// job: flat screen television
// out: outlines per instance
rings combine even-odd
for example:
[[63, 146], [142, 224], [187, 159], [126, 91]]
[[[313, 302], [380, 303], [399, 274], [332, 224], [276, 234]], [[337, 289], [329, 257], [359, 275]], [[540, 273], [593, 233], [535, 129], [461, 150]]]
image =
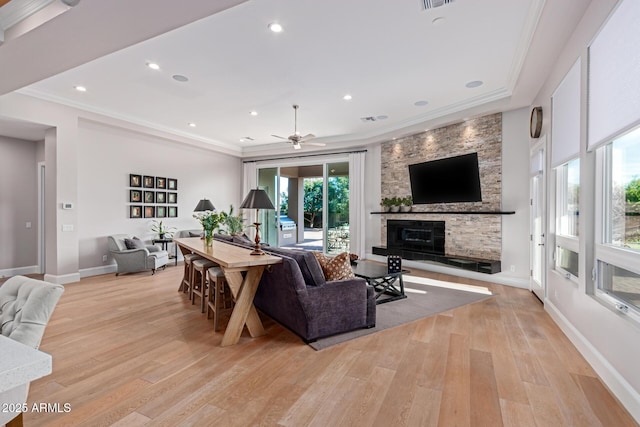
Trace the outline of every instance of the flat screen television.
[[460, 202], [482, 202], [480, 179], [477, 153], [469, 154], [409, 165], [409, 172], [413, 204], [455, 203]]

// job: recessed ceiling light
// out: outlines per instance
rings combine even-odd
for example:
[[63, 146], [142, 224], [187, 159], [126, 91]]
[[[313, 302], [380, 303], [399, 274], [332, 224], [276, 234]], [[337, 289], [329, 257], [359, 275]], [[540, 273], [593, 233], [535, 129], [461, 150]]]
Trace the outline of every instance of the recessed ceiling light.
[[150, 69], [157, 70], [161, 69], [160, 68], [160, 67], [157, 63], [149, 62], [148, 61], [147, 65]]
[[256, 111], [251, 111], [250, 114], [252, 116], [257, 116], [258, 114], [258, 112]]
[[380, 120], [384, 120], [388, 118], [388, 116], [386, 115], [381, 115], [377, 116], [377, 119]]
[[346, 100], [350, 100], [352, 99], [352, 95], [348, 94], [347, 94], [343, 96], [343, 99]]
[[238, 141], [242, 142], [245, 142], [245, 139], [242, 138]]
[[268, 27], [271, 31], [275, 33], [279, 33], [283, 31], [283, 29], [282, 25], [276, 22], [275, 22], [268, 24]]
[[192, 122], [190, 122], [189, 121], [188, 126], [192, 127], [196, 127], [196, 124]]
[[468, 88], [475, 88], [480, 86], [483, 85], [483, 81], [476, 80], [478, 81], [471, 81], [465, 84], [467, 85], [464, 85]]
[[424, 106], [428, 105], [428, 101], [422, 100], [418, 101], [413, 104], [416, 106]]
[[80, 92], [86, 92], [87, 90], [87, 88], [83, 86], [77, 85], [79, 86], [74, 86], [75, 89]]
[[183, 75], [177, 75], [177, 74], [172, 76], [173, 79], [179, 82], [186, 82], [190, 80], [185, 76]]

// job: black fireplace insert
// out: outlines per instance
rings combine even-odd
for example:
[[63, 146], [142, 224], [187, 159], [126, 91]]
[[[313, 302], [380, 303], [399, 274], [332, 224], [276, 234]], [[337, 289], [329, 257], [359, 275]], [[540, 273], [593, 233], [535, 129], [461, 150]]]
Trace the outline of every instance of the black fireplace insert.
[[445, 221], [439, 221], [399, 220], [387, 220], [387, 248], [392, 249], [399, 249], [441, 255], [445, 255]]

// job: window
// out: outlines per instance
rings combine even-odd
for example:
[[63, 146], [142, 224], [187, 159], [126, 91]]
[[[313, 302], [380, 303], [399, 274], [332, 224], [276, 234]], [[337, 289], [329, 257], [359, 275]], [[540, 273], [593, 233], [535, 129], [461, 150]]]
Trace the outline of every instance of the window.
[[640, 127], [634, 131], [618, 139], [604, 147], [605, 165], [605, 194], [606, 218], [604, 242], [611, 245], [636, 251], [640, 251]]
[[600, 194], [602, 209], [598, 233], [600, 242], [596, 246], [598, 277], [597, 282], [598, 294], [611, 302], [620, 310], [626, 312], [629, 308], [636, 316], [640, 316], [640, 127], [598, 149], [599, 168], [602, 182]]
[[574, 159], [556, 168], [556, 236], [555, 269], [568, 278], [576, 280], [579, 276], [579, 201], [580, 179], [580, 166], [579, 159]]
[[557, 215], [557, 234], [564, 236], [579, 237], [579, 196], [580, 182], [579, 159], [575, 159], [561, 166], [557, 170], [557, 206], [558, 210]]
[[[604, 262], [600, 261], [598, 266], [600, 274], [600, 284], [603, 291], [621, 301], [632, 305], [637, 308], [640, 307], [640, 275], [620, 267]], [[617, 308], [625, 311], [625, 304], [618, 304]]]

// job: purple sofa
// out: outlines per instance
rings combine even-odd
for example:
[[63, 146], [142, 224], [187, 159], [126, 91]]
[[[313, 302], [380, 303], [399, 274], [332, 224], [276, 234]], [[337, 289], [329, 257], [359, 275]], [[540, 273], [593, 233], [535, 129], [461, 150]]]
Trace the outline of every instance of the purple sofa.
[[[306, 251], [272, 247], [262, 247], [265, 252], [281, 257], [284, 262], [271, 266], [270, 270], [264, 272], [254, 300], [255, 307], [295, 333], [308, 343], [319, 338], [362, 328], [369, 328], [375, 326], [376, 314], [376, 303], [374, 289], [368, 285], [364, 279], [358, 278], [327, 282], [318, 261], [311, 252]], [[234, 243], [246, 246], [246, 242], [236, 239]], [[221, 240], [231, 240], [226, 236], [215, 236]]]

